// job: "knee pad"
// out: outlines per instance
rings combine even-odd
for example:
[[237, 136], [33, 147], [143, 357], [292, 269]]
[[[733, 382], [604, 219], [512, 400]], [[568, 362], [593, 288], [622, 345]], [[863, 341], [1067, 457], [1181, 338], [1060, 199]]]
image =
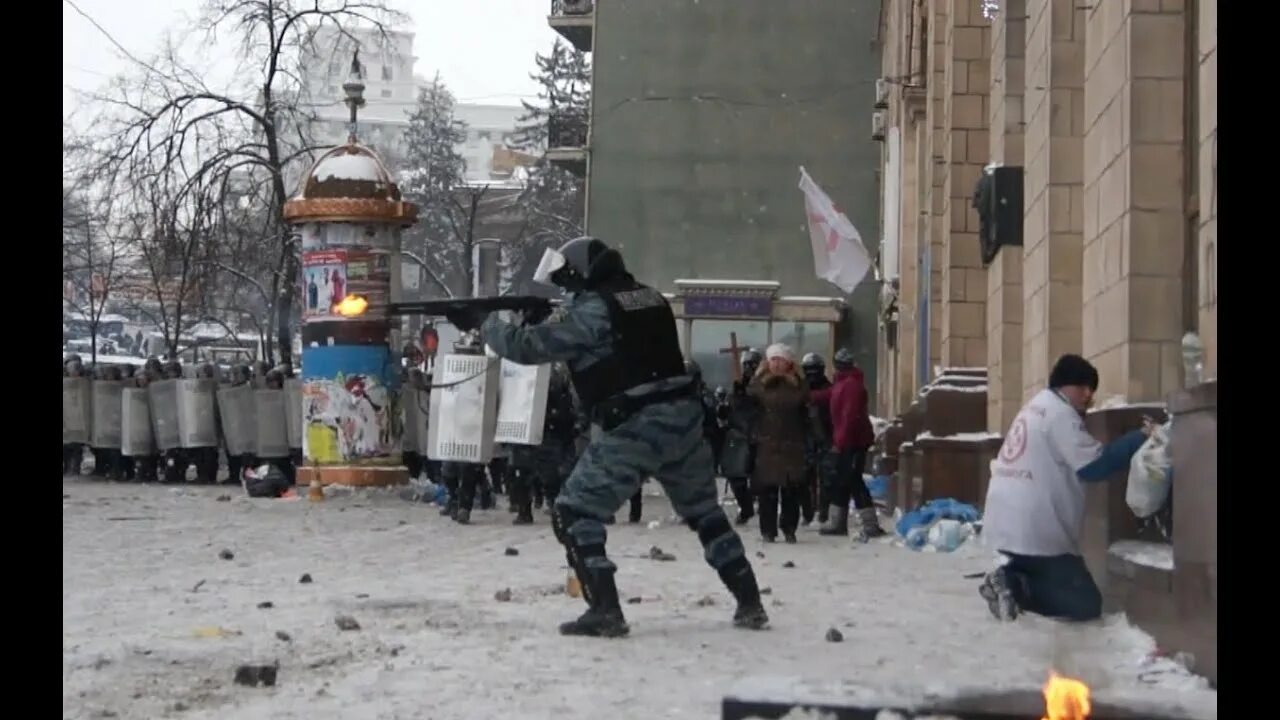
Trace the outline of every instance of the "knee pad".
[[557, 504], [552, 515], [552, 524], [558, 540], [564, 545], [579, 548], [597, 545], [603, 547], [607, 538], [607, 530], [602, 522], [565, 504]]
[[717, 508], [697, 518], [689, 519], [686, 523], [697, 532], [700, 541], [704, 548], [704, 556], [709, 565], [718, 570], [724, 569], [737, 560], [745, 558], [745, 549], [740, 538], [733, 528], [727, 516], [721, 508]]

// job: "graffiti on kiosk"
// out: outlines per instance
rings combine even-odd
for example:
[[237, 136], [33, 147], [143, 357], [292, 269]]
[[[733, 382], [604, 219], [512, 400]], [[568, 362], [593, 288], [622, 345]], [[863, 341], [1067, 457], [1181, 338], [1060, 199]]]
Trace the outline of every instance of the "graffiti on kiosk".
[[304, 386], [304, 416], [310, 419], [305, 435], [307, 457], [316, 463], [327, 464], [386, 458], [399, 452], [398, 409], [395, 395], [376, 376], [356, 374], [347, 375], [339, 374], [335, 379], [311, 379]]

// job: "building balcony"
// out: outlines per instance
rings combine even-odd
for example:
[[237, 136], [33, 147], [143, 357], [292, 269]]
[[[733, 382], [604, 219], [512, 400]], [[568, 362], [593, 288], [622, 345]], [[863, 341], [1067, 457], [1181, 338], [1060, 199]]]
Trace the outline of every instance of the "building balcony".
[[551, 0], [551, 12], [548, 19], [549, 25], [578, 50], [584, 52], [593, 52], [594, 12], [595, 0]]
[[565, 169], [579, 177], [585, 177], [586, 173], [589, 122], [585, 114], [577, 113], [565, 113], [548, 117], [548, 148], [545, 156], [552, 163]]

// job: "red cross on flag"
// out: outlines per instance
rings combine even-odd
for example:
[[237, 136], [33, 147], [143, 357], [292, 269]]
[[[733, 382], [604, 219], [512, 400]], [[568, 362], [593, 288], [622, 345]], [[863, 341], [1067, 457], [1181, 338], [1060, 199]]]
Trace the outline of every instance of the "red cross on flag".
[[804, 195], [809, 230], [815, 265], [815, 275], [837, 286], [847, 294], [852, 292], [866, 275], [872, 264], [872, 260], [856, 228], [809, 175], [802, 166], [799, 187]]

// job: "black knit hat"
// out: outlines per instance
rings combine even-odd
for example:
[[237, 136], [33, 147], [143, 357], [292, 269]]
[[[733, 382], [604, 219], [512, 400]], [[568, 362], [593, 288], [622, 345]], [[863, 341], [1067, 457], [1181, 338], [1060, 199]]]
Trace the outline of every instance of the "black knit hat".
[[1086, 386], [1096, 392], [1099, 382], [1099, 378], [1097, 370], [1091, 363], [1079, 355], [1071, 354], [1064, 354], [1056, 362], [1050, 374], [1049, 381], [1049, 388], [1055, 389], [1067, 386]]

